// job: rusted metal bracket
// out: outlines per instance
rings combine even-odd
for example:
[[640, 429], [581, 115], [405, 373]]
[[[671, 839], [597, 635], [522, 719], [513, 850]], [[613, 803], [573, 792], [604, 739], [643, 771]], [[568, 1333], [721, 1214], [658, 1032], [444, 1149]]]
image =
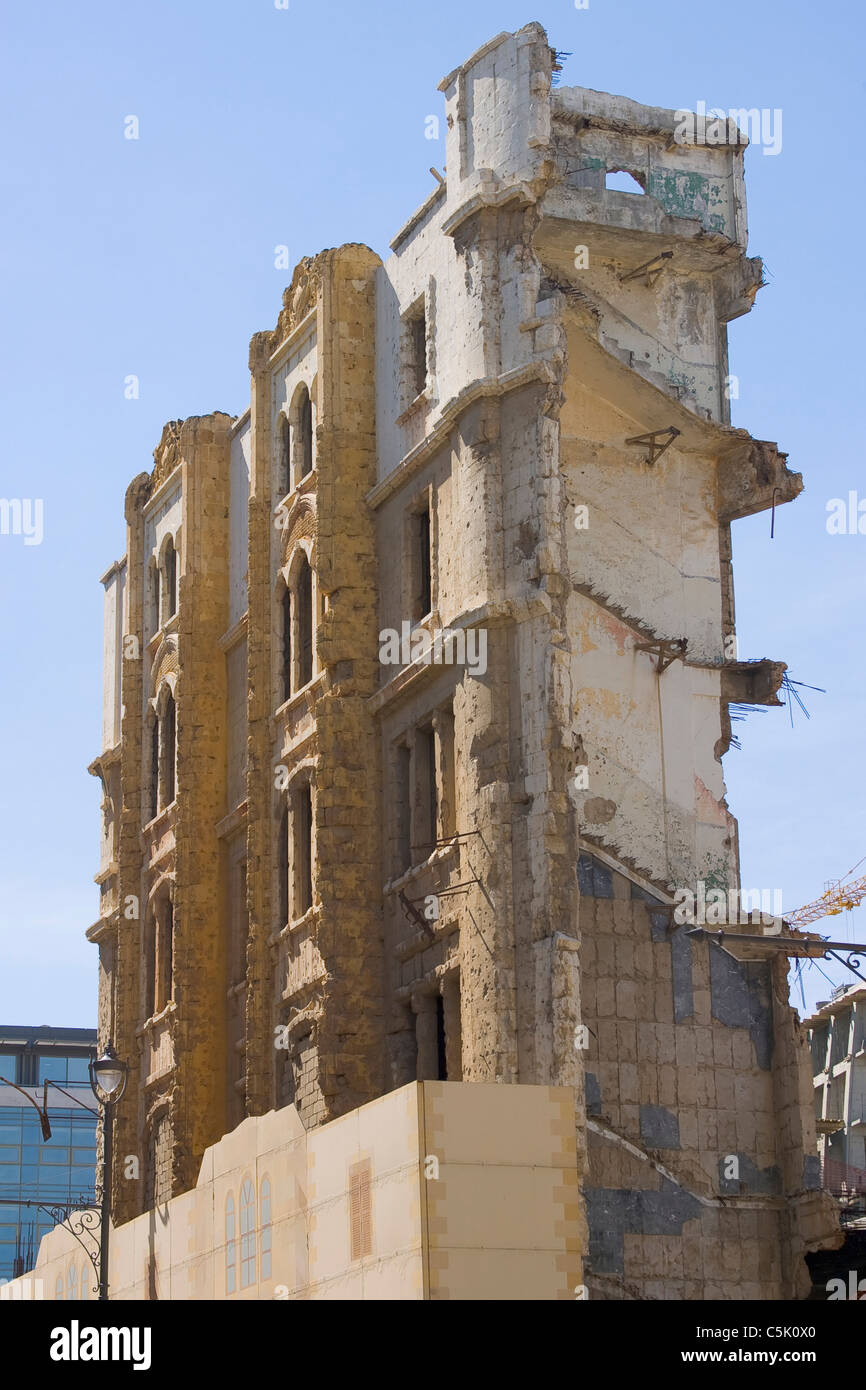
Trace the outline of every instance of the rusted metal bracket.
[[665, 263], [673, 257], [673, 251], [666, 251], [627, 273], [619, 276], [620, 283], [626, 283], [632, 280], [642, 278], [647, 287], [653, 287], [659, 277], [666, 267]]
[[635, 645], [635, 650], [647, 652], [656, 658], [656, 670], [660, 676], [675, 660], [684, 659], [687, 648], [687, 639], [659, 639], [659, 640]]
[[[649, 449], [649, 454], [645, 461], [650, 465], [655, 463], [681, 433], [676, 427], [671, 426], [664, 429], [653, 431], [626, 439], [626, 445], [640, 445]], [[664, 436], [668, 436], [662, 444], [658, 443]]]
[[432, 849], [452, 846], [465, 839], [477, 836], [483, 840], [482, 832], [477, 828], [468, 831], [460, 832], [456, 832], [443, 838], [411, 846], [412, 850]]
[[[845, 966], [855, 975], [866, 983], [866, 979], [858, 969], [866, 955], [866, 943], [837, 942], [813, 936], [793, 937], [772, 934], [759, 936], [721, 930], [713, 931], [703, 927], [694, 927], [687, 930], [686, 935], [698, 938], [706, 938], [719, 947], [724, 947], [726, 940], [778, 950], [795, 959], [819, 959], [834, 960]], [[782, 921], [787, 925], [783, 916]]]
[[407, 898], [404, 891], [400, 890], [398, 897], [399, 901], [404, 912], [408, 919], [427, 933], [432, 935], [432, 929], [430, 924], [417, 909], [412, 900]]

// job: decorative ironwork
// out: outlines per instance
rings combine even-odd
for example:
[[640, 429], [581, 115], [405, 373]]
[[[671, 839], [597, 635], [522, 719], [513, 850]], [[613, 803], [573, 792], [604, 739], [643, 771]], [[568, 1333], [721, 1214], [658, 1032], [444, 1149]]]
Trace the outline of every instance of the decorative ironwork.
[[[99, 1260], [101, 1244], [98, 1234], [100, 1219], [100, 1207], [88, 1206], [67, 1215], [64, 1219], [56, 1220], [56, 1224], [65, 1226], [70, 1232], [87, 1255], [99, 1280]], [[95, 1294], [99, 1293], [98, 1281], [91, 1291]], [[93, 1248], [86, 1242], [85, 1238], [92, 1243]]]
[[842, 951], [829, 949], [824, 952], [824, 959], [829, 960], [833, 959], [845, 966], [854, 974], [866, 983], [866, 977], [860, 973], [861, 958], [859, 952], [863, 948], [856, 948], [849, 950], [842, 947]]
[[[64, 1203], [60, 1202], [44, 1203], [34, 1199], [0, 1199], [3, 1205], [16, 1205], [36, 1209], [48, 1215], [55, 1225], [65, 1227], [85, 1252], [93, 1267], [98, 1279], [100, 1270], [101, 1241], [99, 1235], [101, 1208], [97, 1206], [86, 1196], [82, 1196], [74, 1202]], [[93, 1294], [99, 1295], [99, 1283], [92, 1287]], [[85, 1242], [85, 1238], [92, 1243], [92, 1248]]]

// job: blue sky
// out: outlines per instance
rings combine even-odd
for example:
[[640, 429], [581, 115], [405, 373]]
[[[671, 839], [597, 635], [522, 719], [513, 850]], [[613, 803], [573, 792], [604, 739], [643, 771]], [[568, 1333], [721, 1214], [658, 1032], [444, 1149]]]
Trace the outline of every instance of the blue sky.
[[[294, 0], [282, 11], [270, 0], [152, 0], [140, 5], [45, 3], [9, 6], [2, 22], [0, 308], [5, 446], [0, 457], [0, 497], [44, 499], [43, 544], [0, 535], [2, 806], [0, 820], [0, 1020], [86, 1026], [95, 1021], [96, 953], [82, 935], [95, 917], [99, 785], [85, 770], [99, 749], [102, 621], [100, 574], [122, 553], [124, 487], [149, 467], [164, 420], [221, 409], [238, 414], [248, 401], [247, 345], [252, 332], [274, 326], [287, 273], [274, 267], [274, 246], [288, 244], [291, 261], [345, 241], [365, 242], [384, 256], [391, 237], [433, 186], [428, 167], [444, 163], [444, 143], [425, 139], [425, 117], [443, 112], [437, 81], [492, 35], [539, 19], [555, 48], [571, 52], [561, 79], [664, 107], [782, 108], [783, 138], [780, 154], [746, 153], [751, 254], [764, 256], [769, 280], [752, 314], [730, 325], [731, 370], [740, 380], [733, 422], [778, 443], [807, 482], [802, 498], [778, 512], [773, 542], [767, 513], [734, 524], [739, 655], [787, 660], [792, 677], [828, 690], [806, 696], [812, 720], [773, 710], [735, 726], [743, 745], [725, 758], [728, 800], [739, 821], [744, 885], [782, 888], [785, 909], [809, 900], [866, 854], [863, 802], [863, 613], [866, 536], [826, 534], [826, 502], [866, 488], [861, 420], [864, 184], [859, 125], [864, 107], [863, 10], [851, 0], [827, 6], [796, 0], [732, 0], [691, 11], [676, 0], [591, 0], [584, 11], [568, 0], [526, 3]], [[866, 938], [866, 909], [822, 927]], [[808, 1003], [830, 989], [813, 966], [805, 976]], [[139, 377], [140, 399], [124, 399], [124, 380]], [[128, 115], [139, 118], [139, 140], [123, 138]], [[828, 963], [833, 980], [852, 977]]]

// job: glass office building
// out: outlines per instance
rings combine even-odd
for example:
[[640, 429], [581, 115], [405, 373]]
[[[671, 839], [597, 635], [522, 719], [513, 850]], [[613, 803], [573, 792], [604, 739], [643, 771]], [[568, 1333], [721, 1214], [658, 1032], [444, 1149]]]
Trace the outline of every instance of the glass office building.
[[[83, 1029], [0, 1027], [0, 1280], [7, 1280], [33, 1269], [42, 1236], [55, 1225], [50, 1212], [25, 1203], [89, 1205], [95, 1198], [97, 1105], [89, 1083], [88, 1060], [96, 1051], [96, 1030]], [[51, 1138], [44, 1140], [37, 1106], [42, 1108], [46, 1085]]]

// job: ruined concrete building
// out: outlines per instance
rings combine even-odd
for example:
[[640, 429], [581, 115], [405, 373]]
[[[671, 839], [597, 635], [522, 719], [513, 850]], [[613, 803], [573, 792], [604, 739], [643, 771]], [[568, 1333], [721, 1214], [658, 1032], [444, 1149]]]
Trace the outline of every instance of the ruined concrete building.
[[[582, 1276], [594, 1297], [792, 1299], [809, 1288], [804, 1253], [835, 1238], [835, 1218], [819, 1187], [810, 1067], [778, 951], [741, 958], [688, 935], [671, 918], [675, 891], [698, 884], [738, 889], [737, 825], [726, 804], [721, 758], [730, 745], [730, 702], [777, 704], [783, 664], [735, 659], [731, 523], [796, 498], [803, 485], [775, 446], [730, 425], [726, 323], [752, 309], [762, 262], [748, 256], [742, 142], [678, 144], [675, 113], [555, 81], [556, 56], [539, 24], [496, 37], [441, 82], [447, 117], [447, 177], [395, 236], [388, 260], [352, 243], [300, 262], [274, 327], [252, 338], [250, 409], [171, 422], [126, 496], [127, 552], [107, 573], [103, 750], [92, 766], [104, 788], [99, 920], [88, 933], [100, 951], [100, 1030], [133, 1069], [117, 1122], [117, 1154], [140, 1156], [140, 1181], [115, 1168], [114, 1215], [122, 1223], [195, 1186], [204, 1152], [247, 1118], [293, 1106], [308, 1133], [413, 1080], [573, 1088], [577, 1119], [570, 1223], [576, 1266], [562, 1273], [562, 1298]], [[608, 188], [614, 170], [633, 175], [635, 192]]]

